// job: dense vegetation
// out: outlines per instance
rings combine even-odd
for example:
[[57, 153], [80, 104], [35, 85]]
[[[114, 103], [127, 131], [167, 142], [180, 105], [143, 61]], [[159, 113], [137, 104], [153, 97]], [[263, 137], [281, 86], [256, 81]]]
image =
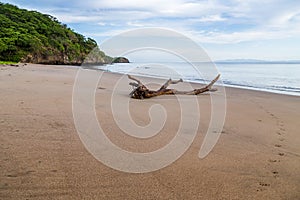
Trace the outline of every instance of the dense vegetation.
[[[86, 56], [98, 45], [93, 39], [84, 37], [84, 36], [73, 31], [64, 24], [60, 23], [55, 17], [35, 11], [30, 11], [8, 4], [4, 4], [0, 2], [0, 60], [4, 61], [40, 63], [57, 64], [81, 64]], [[99, 50], [95, 62], [102, 62], [104, 63], [111, 62], [112, 58], [109, 57]]]

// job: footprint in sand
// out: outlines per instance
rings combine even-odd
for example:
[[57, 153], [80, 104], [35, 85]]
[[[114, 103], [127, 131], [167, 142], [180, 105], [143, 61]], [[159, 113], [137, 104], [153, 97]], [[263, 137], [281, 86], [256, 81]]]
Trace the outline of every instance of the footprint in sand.
[[284, 156], [285, 154], [281, 152], [277, 154], [280, 156]]
[[28, 171], [16, 173], [8, 174], [6, 176], [11, 178], [15, 178], [16, 177], [28, 175], [35, 172], [34, 170], [28, 170]]
[[278, 128], [282, 131], [284, 131], [286, 130], [282, 127]]
[[279, 118], [272, 113], [270, 113], [270, 116], [275, 119], [277, 119]]
[[279, 129], [280, 134], [281, 133], [283, 133], [287, 130], [285, 130], [283, 121], [277, 121], [277, 125]]
[[274, 159], [269, 159], [268, 161], [272, 163], [279, 162], [280, 162], [280, 160]]
[[271, 184], [265, 183], [260, 182], [259, 184], [260, 186], [269, 187], [270, 185]]
[[5, 176], [12, 178], [17, 177], [17, 174], [9, 174]]
[[281, 126], [284, 126], [284, 122], [280, 120], [278, 120], [278, 124]]
[[275, 178], [279, 177], [279, 172], [277, 171], [272, 171], [273, 177]]
[[[280, 120], [281, 119], [274, 114], [268, 110], [263, 107], [264, 106], [259, 105], [259, 107], [263, 110], [269, 115], [270, 115], [273, 120], [274, 120], [277, 125], [277, 129], [276, 134], [280, 136], [279, 141], [283, 141], [285, 140], [283, 135], [284, 135], [286, 131], [284, 126], [284, 122]], [[275, 170], [273, 170], [272, 173], [274, 178], [280, 177], [279, 176], [279, 172]], [[271, 163], [277, 163], [281, 161], [278, 159], [269, 159], [268, 161]], [[260, 186], [265, 186], [263, 187], [270, 186], [270, 184], [259, 182]], [[274, 144], [274, 146], [278, 148], [282, 147], [282, 145], [280, 144]], [[279, 156], [283, 156], [286, 155], [282, 152], [279, 152], [278, 154]], [[258, 119], [257, 120], [257, 121], [262, 122], [262, 120]], [[262, 189], [261, 188], [256, 191], [262, 191]]]
[[48, 123], [48, 125], [49, 125], [53, 128], [63, 128], [67, 126], [63, 123], [55, 121], [55, 122]]
[[259, 182], [259, 186], [260, 186], [262, 187], [256, 190], [257, 192], [262, 191], [263, 191], [267, 188], [265, 187], [270, 187], [270, 184], [268, 183]]
[[[276, 123], [279, 130], [276, 133], [277, 135], [281, 135], [285, 134], [286, 131], [284, 127], [284, 122], [279, 119], [281, 118], [279, 118], [274, 114], [268, 110], [264, 108], [264, 107], [260, 105], [261, 110], [262, 109], [274, 119], [276, 120]], [[261, 122], [263, 121], [259, 119], [257, 121]], [[285, 140], [283, 139], [284, 140], [279, 140], [281, 141]]]

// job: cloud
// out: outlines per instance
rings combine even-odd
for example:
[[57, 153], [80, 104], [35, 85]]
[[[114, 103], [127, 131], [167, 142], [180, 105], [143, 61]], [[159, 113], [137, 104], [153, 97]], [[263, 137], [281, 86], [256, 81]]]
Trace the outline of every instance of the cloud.
[[103, 20], [101, 16], [95, 16], [77, 15], [72, 15], [64, 13], [56, 13], [54, 16], [60, 21], [64, 22], [65, 23], [76, 23], [93, 22], [98, 22], [99, 25], [104, 24], [106, 23], [100, 21], [102, 21]]
[[[141, 1], [138, 3], [132, 0], [126, 1], [117, 0], [113, 1], [108, 0], [96, 1], [87, 0], [82, 5], [82, 1], [76, 1], [79, 6], [85, 6], [87, 10], [94, 8], [87, 13], [91, 21], [97, 20], [101, 23], [112, 24], [119, 24], [118, 29], [125, 30], [129, 28], [140, 27], [153, 27], [162, 26], [184, 31], [185, 34], [199, 33], [195, 35], [203, 42], [214, 43], [224, 43], [248, 41], [280, 38], [293, 36], [300, 33], [295, 27], [299, 26], [299, 21], [300, 5], [291, 1], [266, 1], [262, 2], [257, 0], [251, 1], [245, 1], [233, 0], [226, 3], [219, 1], [186, 1], [180, 0], [170, 1], [172, 0], [160, 1], [156, 0], [150, 1]], [[82, 16], [71, 15], [74, 17], [66, 17], [62, 18], [68, 22], [88, 21]]]
[[5, 1], [11, 2], [26, 8], [37, 9], [55, 16], [64, 23], [73, 24], [89, 24], [89, 28], [93, 26], [93, 31], [87, 30], [80, 31], [88, 33], [89, 36], [96, 35], [100, 37], [108, 37], [115, 33], [119, 33], [132, 28], [143, 27], [165, 27], [174, 29], [205, 43], [235, 43], [247, 41], [256, 41], [270, 39], [277, 39], [295, 37], [299, 37], [300, 17], [300, 5], [299, 1], [289, 0], [254, 0], [250, 1], [236, 0], [220, 1], [222, 0], [163, 0], [142, 1], [130, 0], [86, 0], [60, 1], [56, 0], [50, 1], [43, 1], [33, 0], [20, 3], [23, 1]]
[[219, 15], [211, 15], [207, 16], [204, 16], [198, 19], [195, 19], [192, 21], [197, 22], [203, 22], [201, 23], [206, 22], [215, 22], [226, 21], [227, 19], [222, 17]]

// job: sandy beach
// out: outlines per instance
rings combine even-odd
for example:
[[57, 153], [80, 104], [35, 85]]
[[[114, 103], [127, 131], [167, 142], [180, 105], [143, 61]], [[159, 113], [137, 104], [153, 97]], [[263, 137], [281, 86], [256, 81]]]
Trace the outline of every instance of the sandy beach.
[[[232, 88], [226, 88], [227, 104], [227, 111], [225, 125], [217, 144], [206, 158], [199, 160], [198, 153], [210, 120], [210, 94], [202, 94], [197, 97], [201, 114], [201, 120], [196, 138], [186, 153], [170, 166], [154, 172], [142, 174], [130, 174], [111, 169], [94, 158], [85, 148], [78, 135], [74, 124], [72, 112], [72, 94], [74, 82], [78, 68], [68, 66], [28, 65], [18, 67], [0, 66], [0, 199], [273, 199], [300, 199], [300, 97]], [[144, 100], [130, 100], [131, 117], [141, 126], [149, 124], [148, 108], [154, 104], [160, 104], [166, 107], [168, 117], [163, 131], [154, 137], [144, 140], [135, 139], [124, 134], [113, 120], [110, 97], [113, 91], [117, 94], [115, 98], [128, 98], [129, 91], [114, 91], [114, 86], [120, 75], [105, 72], [96, 91], [96, 112], [103, 128], [113, 143], [129, 151], [140, 152], [154, 151], [164, 146], [174, 137], [180, 121], [178, 113], [178, 103], [175, 96], [165, 96]]]

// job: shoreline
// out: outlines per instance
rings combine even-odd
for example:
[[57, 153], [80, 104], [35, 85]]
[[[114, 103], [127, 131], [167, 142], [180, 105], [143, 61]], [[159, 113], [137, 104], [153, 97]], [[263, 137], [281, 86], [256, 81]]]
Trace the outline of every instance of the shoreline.
[[[288, 95], [293, 96], [300, 96], [300, 92], [294, 91], [285, 90], [281, 89], [277, 89], [258, 87], [250, 85], [242, 85], [238, 83], [229, 83], [233, 81], [234, 80], [229, 80], [231, 81], [225, 81], [225, 83], [223, 82], [223, 86], [226, 87], [238, 88], [243, 89], [259, 91], [267, 92], [272, 93]], [[161, 77], [148, 74], [139, 74], [137, 73], [132, 75], [137, 76], [146, 77], [163, 79], [167, 79], [170, 77], [165, 76], [164, 78], [163, 74]], [[202, 79], [201, 81], [195, 80], [188, 80], [184, 79], [185, 82], [187, 82], [199, 84], [204, 84], [204, 82]], [[118, 73], [122, 74], [124, 73], [110, 71], [109, 69], [101, 69], [101, 67], [99, 68], [92, 68], [90, 69], [96, 70], [100, 70], [113, 73]], [[222, 78], [222, 74], [219, 70], [219, 72], [221, 75], [221, 80], [223, 81]], [[206, 82], [209, 82], [209, 80], [206, 80]], [[216, 86], [218, 84], [217, 82]]]
[[[120, 75], [126, 75], [126, 74], [119, 72], [113, 72], [108, 70], [93, 68], [87, 66], [87, 67], [79, 65], [57, 65], [41, 64], [23, 63], [12, 64], [0, 64], [0, 67], [23, 67], [27, 65], [36, 66], [47, 66], [52, 67], [50, 66], [56, 67], [75, 68], [80, 68], [92, 70], [97, 70], [102, 71], [106, 73], [110, 73]], [[218, 83], [214, 84], [217, 86], [221, 86], [225, 88], [232, 88], [260, 92], [264, 92], [272, 94], [285, 95], [295, 97], [300, 97], [300, 93], [293, 92], [293, 94], [290, 93], [286, 91], [277, 91], [268, 89], [264, 89], [256, 88], [252, 86], [247, 86], [231, 85], [223, 83], [223, 85], [218, 85]], [[167, 78], [159, 77], [148, 75], [143, 75], [139, 74], [133, 76], [140, 77], [150, 78], [162, 80], [167, 80]], [[192, 81], [188, 80], [190, 81], [183, 81], [188, 83], [195, 84], [205, 85], [205, 84], [200, 82]], [[22, 66], [16, 66], [14, 65], [19, 65], [22, 64]], [[221, 81], [222, 79], [222, 73], [221, 75]], [[109, 64], [103, 64], [106, 65], [111, 65]]]
[[[131, 174], [111, 169], [93, 157], [84, 146], [75, 128], [72, 107], [72, 91], [78, 68], [68, 66], [36, 65], [29, 64], [23, 67], [0, 67], [0, 178], [0, 199], [162, 199], [300, 199], [300, 138], [299, 134], [300, 104], [299, 97], [249, 90], [225, 87], [226, 91], [227, 110], [225, 124], [217, 144], [207, 157], [199, 160], [198, 153], [209, 125], [211, 116], [211, 99], [209, 94], [197, 95], [200, 113], [200, 119], [196, 137], [187, 152], [172, 164], [160, 170], [143, 174]], [[139, 126], [145, 126], [150, 123], [149, 109], [154, 105], [160, 104], [166, 109], [167, 117], [164, 127], [158, 134], [148, 139], [137, 139], [125, 134], [116, 123], [111, 110], [111, 97], [114, 92], [116, 103], [128, 100], [131, 89], [127, 84], [122, 88], [114, 88], [121, 75], [104, 71], [95, 93], [95, 110], [100, 125], [112, 142], [123, 149], [133, 152], [150, 152], [161, 148], [174, 138], [181, 119], [180, 105], [174, 96], [162, 96], [145, 100], [130, 99], [129, 106], [131, 117]], [[151, 81], [151, 78], [141, 77], [142, 81]], [[196, 113], [189, 113], [188, 116], [193, 118]], [[175, 86], [184, 88], [185, 84]], [[189, 132], [191, 128], [187, 127], [185, 131]], [[190, 101], [187, 96], [184, 101]], [[197, 87], [198, 83], [191, 86]]]

